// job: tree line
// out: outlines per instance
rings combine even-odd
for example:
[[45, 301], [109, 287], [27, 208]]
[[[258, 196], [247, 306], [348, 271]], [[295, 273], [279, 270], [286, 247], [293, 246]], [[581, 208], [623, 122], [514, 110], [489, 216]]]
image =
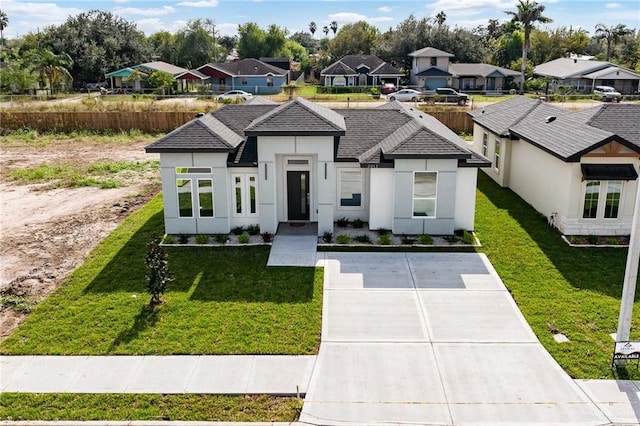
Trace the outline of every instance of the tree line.
[[83, 87], [85, 83], [103, 81], [106, 73], [132, 65], [159, 60], [191, 69], [210, 62], [225, 62], [230, 52], [235, 51], [240, 58], [287, 57], [301, 63], [301, 69], [309, 76], [319, 76], [321, 70], [345, 54], [376, 55], [408, 74], [411, 65], [408, 53], [429, 46], [454, 54], [453, 62], [482, 62], [515, 69], [530, 77], [535, 65], [572, 54], [587, 55], [640, 71], [640, 31], [621, 24], [614, 25], [598, 24], [591, 33], [582, 28], [562, 27], [550, 28], [551, 18], [544, 15], [544, 6], [530, 0], [520, 0], [515, 10], [504, 13], [513, 19], [500, 23], [499, 16], [473, 29], [448, 26], [446, 13], [440, 12], [433, 18], [409, 16], [396, 26], [382, 32], [365, 20], [340, 26], [334, 21], [320, 29], [315, 22], [309, 22], [308, 31], [291, 32], [274, 24], [262, 28], [252, 21], [238, 26], [238, 36], [221, 36], [214, 21], [209, 19], [190, 20], [183, 29], [175, 33], [160, 31], [147, 37], [135, 24], [110, 12], [94, 10], [69, 17], [66, 22], [16, 39], [4, 40], [3, 32], [10, 22], [10, 17], [0, 10], [0, 60], [5, 63], [0, 71], [2, 89], [26, 90], [39, 80], [57, 88], [64, 79], [72, 79], [75, 87]]

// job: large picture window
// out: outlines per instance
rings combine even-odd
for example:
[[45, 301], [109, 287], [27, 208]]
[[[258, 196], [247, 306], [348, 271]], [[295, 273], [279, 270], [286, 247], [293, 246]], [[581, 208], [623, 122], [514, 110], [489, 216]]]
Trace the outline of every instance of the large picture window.
[[414, 176], [413, 195], [413, 217], [436, 217], [437, 185], [437, 172], [415, 172]]
[[179, 217], [193, 217], [193, 210], [192, 187], [192, 179], [176, 179], [177, 189], [178, 205], [179, 213]]
[[340, 170], [339, 175], [338, 189], [339, 195], [339, 207], [352, 207], [359, 208], [363, 207], [363, 175], [361, 170]]
[[596, 218], [597, 214], [598, 202], [600, 190], [600, 181], [588, 181], [586, 184], [583, 212], [583, 218]]
[[623, 185], [623, 181], [609, 181], [607, 185], [607, 191], [605, 203], [605, 207], [604, 218], [618, 218]]
[[199, 211], [199, 217], [214, 217], [214, 213], [213, 182], [211, 179], [199, 179], [198, 182]]
[[258, 204], [257, 195], [257, 175], [253, 174], [234, 174], [232, 177], [234, 187], [233, 188], [233, 215], [236, 217], [246, 217], [257, 216], [257, 208]]

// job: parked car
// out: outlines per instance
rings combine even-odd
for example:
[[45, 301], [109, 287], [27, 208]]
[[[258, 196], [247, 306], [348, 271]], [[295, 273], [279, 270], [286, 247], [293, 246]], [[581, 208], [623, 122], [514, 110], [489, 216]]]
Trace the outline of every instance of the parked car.
[[381, 91], [381, 93], [384, 94], [388, 94], [393, 93], [397, 91], [395, 84], [391, 83], [386, 83], [382, 86]]
[[465, 106], [470, 98], [471, 97], [467, 94], [459, 92], [451, 88], [438, 88], [435, 90], [426, 91], [424, 94], [425, 101], [434, 103], [437, 101], [441, 101], [449, 103], [456, 103], [461, 106]]
[[218, 96], [217, 99], [219, 102], [223, 102], [225, 100], [239, 100], [240, 98], [246, 101], [250, 99], [254, 96], [252, 94], [241, 90], [232, 90], [224, 93]]
[[107, 82], [97, 82], [93, 83], [86, 83], [84, 88], [86, 92], [96, 91], [100, 91], [103, 88], [107, 88], [108, 86]]
[[601, 98], [603, 102], [619, 102], [622, 98], [621, 93], [617, 92], [614, 87], [606, 86], [595, 86], [592, 94], [597, 95]]
[[410, 101], [415, 102], [419, 101], [422, 97], [422, 93], [416, 90], [412, 89], [402, 89], [398, 91], [387, 96], [387, 100], [390, 101], [398, 100], [399, 101]]

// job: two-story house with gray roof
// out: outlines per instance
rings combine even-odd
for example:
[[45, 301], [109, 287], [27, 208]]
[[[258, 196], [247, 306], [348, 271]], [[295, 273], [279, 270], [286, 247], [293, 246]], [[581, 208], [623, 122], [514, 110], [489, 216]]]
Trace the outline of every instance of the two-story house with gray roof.
[[510, 188], [548, 218], [563, 233], [569, 235], [630, 235], [640, 161], [640, 104], [606, 104], [578, 111], [569, 111], [555, 107], [541, 101], [520, 96], [470, 112], [474, 122], [473, 150], [492, 160], [492, 166], [483, 170], [501, 186]]
[[388, 229], [399, 234], [450, 234], [459, 229], [474, 229], [476, 169], [491, 165], [487, 159], [475, 153], [454, 133], [433, 117], [396, 102], [374, 109], [332, 109], [298, 98], [281, 105], [257, 98], [245, 104], [230, 104], [188, 122], [147, 147], [145, 151], [160, 154], [166, 232], [170, 234], [228, 233], [233, 227], [259, 224], [262, 232], [275, 233], [281, 222], [314, 222], [318, 224], [318, 235], [333, 231], [334, 220], [344, 217], [368, 222], [371, 229]]

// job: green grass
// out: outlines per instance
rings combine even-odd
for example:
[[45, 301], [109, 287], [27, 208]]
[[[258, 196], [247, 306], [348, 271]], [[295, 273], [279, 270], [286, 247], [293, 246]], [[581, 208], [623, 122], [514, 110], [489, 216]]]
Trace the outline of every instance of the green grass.
[[49, 188], [58, 188], [62, 187], [69, 188], [90, 186], [105, 189], [126, 186], [127, 178], [131, 176], [131, 172], [141, 172], [158, 170], [160, 162], [156, 161], [139, 162], [122, 161], [118, 162], [99, 162], [81, 166], [66, 164], [55, 164], [43, 163], [37, 166], [10, 170], [5, 170], [6, 179], [12, 181], [20, 183], [50, 183]]
[[[544, 346], [569, 375], [575, 378], [589, 379], [612, 378], [610, 367], [614, 343], [608, 333], [616, 332], [627, 250], [618, 248], [571, 248], [562, 241], [559, 234], [548, 225], [546, 219], [510, 190], [500, 188], [483, 173], [479, 173], [479, 187], [476, 211], [476, 232], [483, 246], [481, 250], [486, 253], [529, 323]], [[639, 340], [640, 302], [635, 302], [631, 338]], [[568, 336], [571, 342], [559, 344], [553, 340], [553, 331], [558, 331]], [[640, 377], [634, 366], [623, 372], [620, 377]]]
[[53, 145], [62, 145], [65, 147], [74, 146], [83, 147], [89, 150], [91, 145], [103, 145], [107, 144], [120, 145], [129, 145], [137, 143], [150, 143], [156, 140], [162, 136], [161, 134], [145, 134], [138, 130], [132, 130], [124, 132], [105, 131], [101, 132], [87, 131], [74, 131], [69, 133], [49, 132], [39, 132], [35, 130], [17, 130], [7, 132], [0, 139], [0, 146], [5, 147], [43, 147]]
[[78, 420], [128, 421], [141, 420], [159, 422], [169, 420], [178, 421], [265, 422], [289, 422], [297, 420], [301, 406], [301, 400], [289, 397], [275, 397], [262, 395], [250, 396], [241, 396], [181, 394], [42, 394], [4, 393], [0, 396], [0, 420], [28, 420], [51, 421], [63, 419], [69, 421]]
[[163, 297], [164, 304], [150, 308], [146, 285], [144, 259], [150, 237], [163, 233], [162, 200], [160, 195], [129, 217], [91, 252], [84, 264], [71, 275], [65, 284], [35, 308], [22, 325], [0, 345], [0, 352], [4, 354], [62, 355], [159, 354], [315, 354], [319, 348], [322, 304], [322, 268], [266, 268], [269, 247], [216, 248], [208, 247], [177, 247], [167, 249], [175, 280]]

